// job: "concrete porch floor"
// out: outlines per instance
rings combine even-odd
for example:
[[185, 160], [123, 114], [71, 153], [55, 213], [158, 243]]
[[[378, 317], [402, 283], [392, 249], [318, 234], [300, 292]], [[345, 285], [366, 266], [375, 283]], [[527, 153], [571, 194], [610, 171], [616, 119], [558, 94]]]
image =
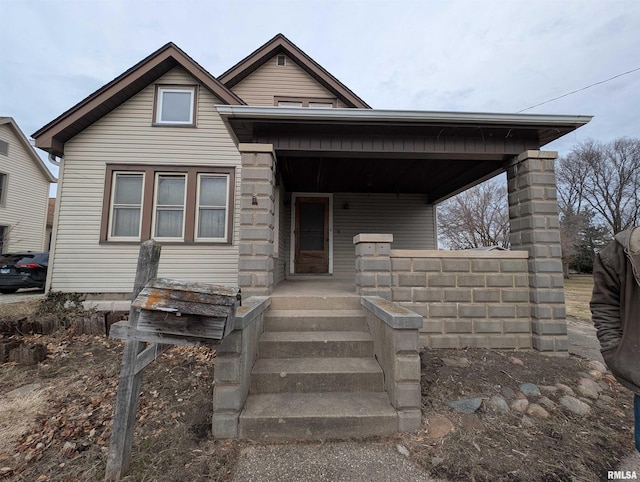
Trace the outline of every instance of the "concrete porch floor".
[[336, 276], [317, 276], [308, 275], [304, 276], [293, 276], [283, 281], [275, 287], [271, 297], [306, 296], [350, 296], [358, 296], [355, 291], [355, 275], [350, 276], [346, 275]]

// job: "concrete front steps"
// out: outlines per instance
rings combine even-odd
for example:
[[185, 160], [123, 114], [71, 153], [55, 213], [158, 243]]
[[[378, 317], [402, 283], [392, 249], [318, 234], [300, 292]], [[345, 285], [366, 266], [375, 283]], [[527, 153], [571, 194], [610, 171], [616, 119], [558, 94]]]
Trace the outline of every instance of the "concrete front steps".
[[391, 434], [397, 432], [397, 413], [390, 403], [384, 388], [383, 372], [373, 355], [373, 340], [366, 330], [366, 319], [360, 308], [360, 298], [354, 295], [324, 297], [305, 296], [291, 297], [272, 297], [271, 309], [265, 316], [264, 332], [259, 340], [258, 357], [252, 372], [250, 393], [239, 421], [239, 434], [241, 438], [260, 439], [338, 439]]

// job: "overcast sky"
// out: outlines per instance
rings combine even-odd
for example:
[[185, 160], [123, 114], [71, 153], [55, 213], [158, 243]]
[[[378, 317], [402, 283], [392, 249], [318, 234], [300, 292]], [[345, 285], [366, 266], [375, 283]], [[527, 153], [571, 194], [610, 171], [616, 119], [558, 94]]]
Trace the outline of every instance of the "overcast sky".
[[[376, 109], [513, 113], [640, 67], [640, 0], [449, 0], [445, 1], [309, 0], [0, 0], [0, 116], [12, 116], [27, 136], [171, 40], [216, 77], [278, 33], [283, 34]], [[640, 70], [529, 110], [525, 113], [593, 115], [594, 119], [586, 126], [543, 148], [566, 155], [575, 144], [588, 138], [607, 141], [624, 136], [640, 138]]]

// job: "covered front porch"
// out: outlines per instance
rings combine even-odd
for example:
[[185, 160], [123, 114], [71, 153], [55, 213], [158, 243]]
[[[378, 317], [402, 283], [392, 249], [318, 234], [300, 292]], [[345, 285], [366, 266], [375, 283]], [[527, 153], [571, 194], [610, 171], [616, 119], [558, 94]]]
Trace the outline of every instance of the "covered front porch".
[[[329, 289], [330, 283], [320, 288], [324, 276], [351, 293], [347, 280], [355, 280], [355, 294], [373, 294], [418, 311], [424, 320], [420, 338], [422, 346], [490, 346], [531, 347], [544, 351], [567, 351], [559, 228], [554, 169], [556, 153], [537, 150], [543, 145], [586, 123], [590, 119], [573, 116], [555, 116], [413, 112], [352, 109], [308, 109], [235, 106], [216, 107], [237, 138], [242, 160], [239, 239], [239, 283], [245, 295], [278, 295], [279, 290]], [[476, 254], [445, 255], [437, 249], [436, 206], [439, 202], [506, 170], [507, 174], [512, 255], [516, 252], [520, 260], [477, 260]], [[314, 282], [303, 276], [320, 275]]]

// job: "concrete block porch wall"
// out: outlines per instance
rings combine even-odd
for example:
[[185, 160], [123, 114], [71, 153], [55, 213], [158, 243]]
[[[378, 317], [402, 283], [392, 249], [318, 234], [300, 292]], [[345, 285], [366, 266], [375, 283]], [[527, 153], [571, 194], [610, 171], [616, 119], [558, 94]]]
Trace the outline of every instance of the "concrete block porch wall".
[[270, 297], [252, 297], [243, 302], [242, 306], [238, 308], [233, 332], [226, 337], [217, 348], [214, 378], [212, 431], [215, 438], [238, 438], [238, 426], [240, 414], [245, 404], [249, 391], [251, 379], [251, 371], [257, 357], [258, 340], [264, 328], [264, 315], [271, 303]]
[[[527, 251], [453, 251], [431, 250], [391, 250], [392, 235], [372, 235], [362, 234], [356, 237], [357, 269], [357, 289], [360, 294], [374, 293], [398, 304], [422, 316], [423, 322], [420, 328], [420, 346], [432, 348], [532, 348], [531, 309], [529, 298], [529, 278], [527, 268]], [[385, 277], [381, 271], [370, 272], [367, 268], [378, 270], [387, 263], [390, 268]]]
[[394, 303], [377, 296], [363, 296], [361, 300], [362, 306], [366, 314], [368, 329], [373, 339], [375, 356], [384, 373], [384, 385], [392, 405], [398, 413], [398, 432], [417, 430], [421, 424], [421, 403], [419, 341], [418, 330], [422, 325], [422, 317], [415, 313]]
[[423, 316], [423, 326], [420, 331], [421, 346], [436, 348], [482, 347], [487, 348], [532, 348], [547, 352], [566, 353], [568, 349], [557, 201], [554, 168], [556, 152], [526, 151], [514, 159], [508, 169], [508, 188], [512, 251], [480, 251], [392, 250], [392, 234], [360, 234], [354, 237], [356, 257], [356, 292], [364, 296], [378, 296], [395, 302]]

